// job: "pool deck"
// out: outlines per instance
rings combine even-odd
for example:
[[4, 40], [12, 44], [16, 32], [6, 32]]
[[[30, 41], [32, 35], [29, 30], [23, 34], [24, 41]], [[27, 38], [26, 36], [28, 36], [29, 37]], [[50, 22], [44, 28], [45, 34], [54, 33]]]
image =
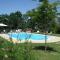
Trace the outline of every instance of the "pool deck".
[[[60, 37], [54, 36], [49, 36], [49, 37], [46, 41], [48, 43], [56, 42], [60, 42]], [[29, 42], [36, 43], [45, 43], [45, 41], [46, 40], [28, 40]], [[0, 34], [0, 36], [4, 38], [9, 41], [10, 41], [10, 37], [6, 34]], [[21, 40], [21, 41], [14, 39], [12, 39], [12, 42], [15, 43], [21, 43], [25, 42], [25, 40]]]

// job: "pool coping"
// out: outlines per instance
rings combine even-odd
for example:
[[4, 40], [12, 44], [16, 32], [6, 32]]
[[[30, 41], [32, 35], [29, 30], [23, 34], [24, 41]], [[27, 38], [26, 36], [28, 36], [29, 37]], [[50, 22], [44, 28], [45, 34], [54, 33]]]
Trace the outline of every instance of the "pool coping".
[[[60, 37], [54, 36], [50, 36], [46, 41], [48, 43], [59, 42], [60, 41]], [[46, 40], [28, 40], [28, 42], [37, 43], [45, 43], [45, 41]], [[22, 40], [12, 39], [12, 42], [15, 43], [23, 43], [27, 40]], [[0, 36], [4, 38], [9, 41], [10, 41], [10, 37], [6, 34], [0, 34]]]

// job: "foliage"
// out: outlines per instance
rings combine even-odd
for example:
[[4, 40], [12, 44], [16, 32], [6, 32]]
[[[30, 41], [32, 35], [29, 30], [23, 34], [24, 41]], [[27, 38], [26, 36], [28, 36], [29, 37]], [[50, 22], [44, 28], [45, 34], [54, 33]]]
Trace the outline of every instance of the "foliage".
[[12, 13], [10, 14], [9, 19], [9, 24], [11, 27], [11, 28], [15, 29], [23, 27], [22, 26], [22, 21], [23, 23], [22, 16], [21, 12], [17, 11], [18, 12]]
[[58, 34], [60, 34], [60, 26], [57, 26], [56, 31], [55, 33]]
[[15, 13], [10, 13], [10, 15], [4, 14], [6, 15], [0, 15], [0, 22], [5, 24], [8, 25], [7, 29], [17, 29], [21, 28], [19, 29], [23, 28], [23, 20], [22, 15], [20, 11], [16, 11]]
[[18, 44], [19, 43], [14, 44], [11, 42], [9, 42], [4, 39], [0, 37], [0, 59], [3, 60], [33, 60], [34, 59], [34, 55], [32, 51], [32, 44], [27, 42], [20, 44], [22, 43]]
[[[54, 20], [55, 16], [56, 16], [55, 13], [54, 9], [53, 9], [51, 4], [49, 4], [48, 0], [44, 0], [43, 2], [42, 0], [42, 4], [40, 4], [38, 8], [34, 9], [31, 10], [33, 11], [29, 11], [28, 10], [27, 15], [31, 17], [32, 23], [33, 24], [32, 27], [36, 28], [34, 29], [38, 29], [42, 31], [46, 30], [44, 31], [49, 30], [52, 20]], [[30, 23], [30, 25], [31, 25], [31, 24]]]
[[[47, 43], [47, 46], [51, 48], [52, 49], [47, 50], [47, 52], [43, 52], [45, 51], [41, 49], [43, 48], [40, 48], [42, 46], [44, 46], [44, 44], [34, 44], [28, 43], [14, 44], [12, 43], [7, 41], [4, 39], [0, 37], [0, 60], [58, 60], [56, 59], [60, 60], [60, 49], [59, 45], [60, 47], [59, 43]], [[35, 47], [39, 47], [39, 48], [38, 48]], [[35, 49], [33, 48], [37, 48], [36, 49]], [[7, 56], [8, 56], [8, 57], [7, 58]], [[29, 58], [29, 56], [30, 56], [30, 57]]]
[[[39, 30], [43, 32], [44, 30], [52, 31], [53, 33], [56, 33], [56, 28], [57, 26], [56, 27], [55, 18], [56, 18], [57, 6], [60, 5], [60, 2], [57, 1], [56, 2], [50, 3], [50, 2], [48, 2], [48, 0], [37, 0], [37, 1], [39, 1], [39, 6], [34, 9], [32, 9], [33, 10], [27, 11], [27, 13], [26, 14], [23, 14], [19, 11], [14, 12], [14, 13], [12, 12], [12, 13], [10, 13], [9, 15], [7, 14], [0, 15], [0, 22], [8, 25], [7, 29], [5, 27], [2, 28], [0, 26], [1, 32], [3, 29], [6, 29], [6, 30], [11, 30], [11, 29], [25, 29], [25, 28], [32, 28], [33, 31], [36, 31]], [[30, 19], [27, 18], [31, 17]], [[54, 23], [53, 23], [54, 20]], [[36, 0], [35, 0], [36, 1]]]

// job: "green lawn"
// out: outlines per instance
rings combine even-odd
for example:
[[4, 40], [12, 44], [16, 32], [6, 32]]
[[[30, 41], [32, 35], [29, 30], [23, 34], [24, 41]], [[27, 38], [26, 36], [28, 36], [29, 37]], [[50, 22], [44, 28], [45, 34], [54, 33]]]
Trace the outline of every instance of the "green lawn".
[[[59, 44], [51, 43], [46, 45], [50, 47], [49, 51], [48, 49], [46, 53], [43, 48], [43, 51], [42, 48], [35, 50], [33, 50], [37, 59], [38, 60], [60, 60], [60, 45]], [[41, 44], [37, 45], [39, 44], [35, 44], [35, 46], [38, 45], [36, 46], [41, 46], [41, 45], [44, 46], [44, 44]]]
[[[47, 44], [47, 50], [45, 53], [44, 48], [44, 44], [39, 43], [41, 44], [33, 44], [29, 43], [31, 44], [30, 47], [28, 43], [28, 45], [24, 44], [19, 43], [21, 44], [14, 44], [11, 42], [9, 42], [4, 39], [0, 37], [0, 60], [56, 60], [60, 60], [60, 44], [52, 43]], [[33, 53], [32, 57], [35, 59], [25, 59], [25, 56], [27, 58], [32, 55], [27, 55], [30, 54], [29, 52]], [[3, 57], [6, 55], [8, 55], [8, 58]], [[26, 47], [27, 47], [27, 48], [26, 49]], [[32, 48], [31, 49], [31, 47], [32, 47]], [[26, 50], [27, 50], [27, 51], [26, 52]], [[30, 52], [30, 50], [31, 50], [31, 51]], [[24, 52], [24, 53], [23, 54], [23, 52]], [[29, 54], [26, 54], [27, 53]], [[24, 59], [23, 59], [23, 58], [24, 58]]]

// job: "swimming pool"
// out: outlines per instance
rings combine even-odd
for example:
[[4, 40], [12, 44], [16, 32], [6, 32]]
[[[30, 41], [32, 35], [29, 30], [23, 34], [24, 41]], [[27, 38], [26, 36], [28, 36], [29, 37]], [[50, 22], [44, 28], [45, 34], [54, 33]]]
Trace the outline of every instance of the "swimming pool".
[[45, 38], [48, 39], [48, 38], [47, 34], [46, 36], [42, 34], [29, 33], [23, 32], [19, 32], [21, 33], [10, 33], [8, 34], [10, 38], [20, 40], [45, 40]]

